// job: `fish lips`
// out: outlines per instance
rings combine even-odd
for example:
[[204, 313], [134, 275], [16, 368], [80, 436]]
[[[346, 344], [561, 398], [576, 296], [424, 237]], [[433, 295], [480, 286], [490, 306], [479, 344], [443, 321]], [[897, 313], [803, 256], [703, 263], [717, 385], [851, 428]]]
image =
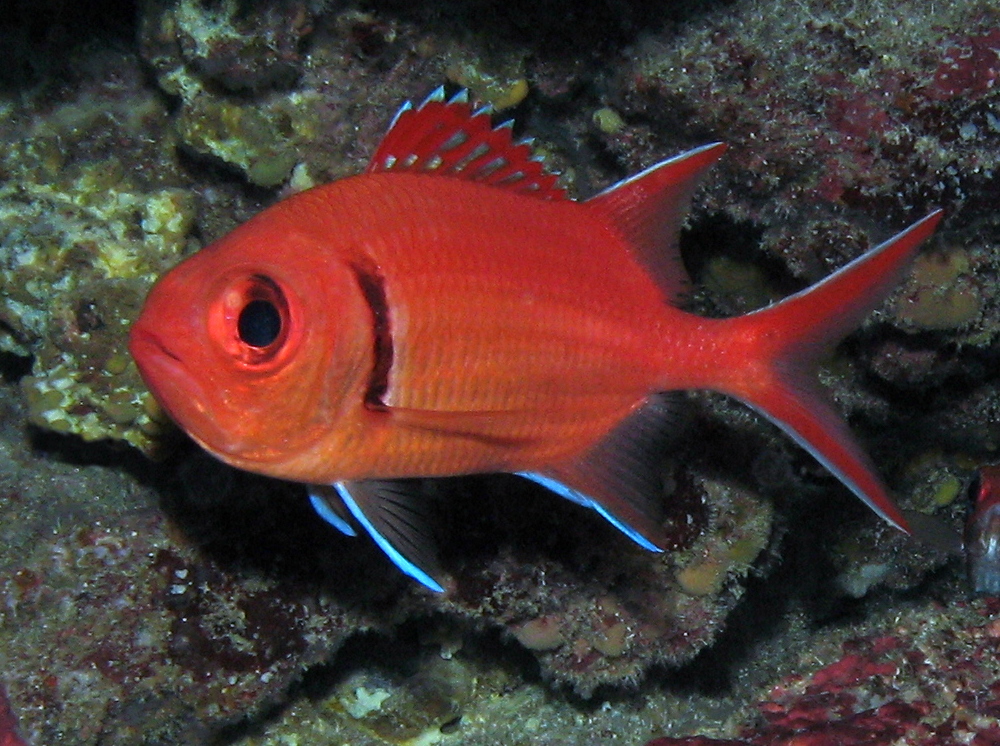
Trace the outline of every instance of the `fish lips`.
[[[157, 335], [138, 325], [131, 330], [129, 342], [129, 351], [136, 363], [142, 378], [158, 402], [176, 423], [192, 434], [195, 439], [201, 441], [206, 430], [218, 431], [207, 412], [208, 396], [203, 385], [188, 369], [180, 355], [175, 352]], [[221, 432], [213, 433], [218, 438]]]

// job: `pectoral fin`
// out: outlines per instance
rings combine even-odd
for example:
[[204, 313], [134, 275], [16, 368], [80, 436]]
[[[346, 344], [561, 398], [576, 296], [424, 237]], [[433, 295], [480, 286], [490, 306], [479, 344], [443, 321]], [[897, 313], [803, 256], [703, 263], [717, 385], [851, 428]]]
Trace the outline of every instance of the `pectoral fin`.
[[429, 521], [413, 483], [405, 480], [364, 480], [336, 483], [331, 487], [311, 487], [309, 492], [310, 500], [319, 515], [345, 534], [357, 535], [347, 516], [359, 524], [394, 563], [405, 573], [433, 591], [443, 592], [444, 588], [440, 580], [444, 575], [439, 566]]

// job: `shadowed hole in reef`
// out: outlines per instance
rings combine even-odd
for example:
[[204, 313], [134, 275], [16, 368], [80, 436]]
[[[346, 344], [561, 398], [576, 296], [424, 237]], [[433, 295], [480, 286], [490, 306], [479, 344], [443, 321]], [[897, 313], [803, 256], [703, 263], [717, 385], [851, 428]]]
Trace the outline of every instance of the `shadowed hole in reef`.
[[[695, 297], [692, 310], [703, 315], [717, 315], [721, 309], [724, 315], [752, 310], [746, 307], [738, 307], [741, 303], [759, 307], [766, 304], [772, 294], [777, 297], [784, 297], [802, 289], [802, 284], [793, 277], [782, 262], [759, 249], [764, 230], [751, 221], [736, 221], [724, 215], [709, 215], [698, 220], [681, 233], [680, 248], [684, 267], [692, 281], [693, 289], [698, 291]], [[708, 305], [702, 295], [707, 295], [710, 300]]]
[[4, 63], [0, 68], [0, 93], [27, 90], [39, 84], [57, 85], [61, 82], [72, 84], [81, 73], [72, 64], [73, 52], [96, 40], [109, 41], [123, 48], [131, 47], [138, 16], [137, 3], [132, 0], [94, 0], [80, 3], [69, 0], [5, 0], [0, 18], [0, 43], [4, 51]]
[[76, 435], [56, 433], [29, 424], [28, 431], [32, 448], [36, 453], [45, 455], [65, 463], [77, 466], [99, 466], [124, 469], [141, 482], [147, 482], [151, 474], [149, 460], [142, 453], [121, 441], [108, 440], [86, 441]]
[[845, 515], [863, 514], [865, 507], [852, 496], [844, 494], [842, 499], [829, 498], [823, 501], [800, 501], [785, 506], [777, 529], [780, 534], [769, 554], [745, 582], [745, 594], [730, 614], [715, 641], [684, 666], [672, 669], [662, 668], [651, 674], [649, 683], [677, 692], [712, 698], [746, 701], [756, 695], [758, 688], [778, 680], [798, 666], [800, 652], [820, 630], [836, 628], [839, 624], [856, 623], [871, 612], [871, 604], [845, 596], [836, 586], [837, 570], [830, 561], [836, 547], [829, 528], [845, 520]]
[[907, 590], [875, 589], [859, 599], [845, 592], [838, 579], [843, 570], [834, 563], [842, 536], [831, 528], [857, 519], [868, 520], [866, 507], [846, 493], [840, 498], [831, 497], [823, 501], [802, 501], [786, 508], [781, 528], [783, 536], [772, 557], [774, 566], [747, 579], [745, 594], [738, 606], [732, 611], [716, 640], [681, 668], [659, 668], [652, 672], [646, 686], [661, 687], [675, 692], [745, 703], [754, 701], [763, 687], [772, 685], [795, 671], [803, 671], [803, 652], [815, 647], [817, 639], [836, 636], [845, 630], [852, 636], [873, 620], [883, 619], [891, 609], [893, 616], [907, 604], [931, 598], [945, 605], [961, 585], [961, 563], [952, 563], [928, 574], [923, 582]]
[[0, 376], [5, 384], [15, 383], [23, 377], [31, 372], [33, 361], [32, 357], [19, 356], [8, 352], [0, 352]]
[[[464, 30], [477, 28], [486, 29], [499, 38], [510, 36], [522, 44], [544, 45], [558, 53], [572, 53], [581, 48], [592, 54], [594, 46], [602, 47], [629, 42], [640, 32], [659, 28], [666, 22], [681, 23], [711, 12], [716, 6], [723, 7], [732, 4], [735, 0], [678, 0], [668, 3], [598, 0], [587, 2], [576, 0], [516, 0], [500, 3], [489, 0], [456, 0], [443, 4], [435, 0], [389, 0], [382, 4], [383, 12], [410, 19], [425, 27], [456, 26]], [[573, 33], [565, 33], [567, 28], [573, 29]]]
[[320, 581], [321, 559], [326, 545], [349, 552], [357, 547], [336, 535], [331, 541], [329, 529], [315, 513], [306, 499], [304, 486], [257, 475], [227, 466], [189, 442], [165, 462], [157, 488], [162, 509], [189, 539], [214, 560], [227, 567], [245, 567], [292, 577], [304, 577], [316, 582]]
[[[775, 574], [747, 578], [745, 596], [727, 618], [725, 626], [714, 641], [686, 664], [677, 668], [661, 668], [650, 674], [649, 685], [662, 686], [673, 692], [715, 698], [733, 697], [744, 698], [751, 693], [758, 682], [744, 674], [749, 671], [758, 671], [763, 663], [767, 668], [780, 667], [786, 659], [776, 660], [777, 651], [772, 649], [774, 643], [788, 632], [790, 615], [795, 604], [794, 593], [791, 588], [796, 572], [783, 561]], [[788, 656], [794, 656], [794, 650], [788, 650]], [[768, 675], [761, 671], [758, 675], [762, 678]]]

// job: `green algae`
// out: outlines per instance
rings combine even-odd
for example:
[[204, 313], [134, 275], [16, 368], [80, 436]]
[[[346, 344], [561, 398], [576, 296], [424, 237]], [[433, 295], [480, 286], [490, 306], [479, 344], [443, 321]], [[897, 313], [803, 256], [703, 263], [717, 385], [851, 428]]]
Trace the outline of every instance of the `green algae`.
[[968, 252], [961, 248], [955, 248], [947, 252], [924, 253], [916, 259], [907, 286], [897, 302], [895, 312], [900, 321], [916, 330], [943, 331], [968, 327], [980, 318], [983, 305], [980, 288], [974, 276], [972, 264]]
[[[184, 255], [195, 218], [194, 196], [182, 189], [141, 184], [129, 176], [115, 157], [65, 165], [65, 130], [51, 123], [3, 153], [0, 168], [14, 176], [0, 185], [0, 351], [33, 358], [32, 373], [21, 380], [32, 423], [47, 430], [76, 435], [88, 441], [104, 439], [121, 440], [148, 451], [163, 421], [125, 350], [129, 325], [157, 274]], [[103, 124], [99, 109], [75, 105], [60, 113], [65, 125], [84, 132]]]
[[406, 676], [370, 669], [358, 670], [338, 684], [332, 696], [326, 699], [320, 710], [326, 718], [334, 721], [345, 720], [350, 725], [393, 744], [409, 743], [416, 739], [427, 738], [461, 717], [475, 692], [475, 681], [471, 670], [457, 658], [432, 657], [424, 661], [413, 675]]
[[141, 35], [147, 58], [163, 91], [180, 99], [180, 108], [174, 123], [180, 144], [191, 152], [238, 170], [250, 183], [262, 187], [275, 187], [286, 181], [300, 160], [297, 149], [316, 136], [314, 111], [321, 98], [313, 92], [289, 91], [289, 86], [298, 78], [300, 58], [297, 49], [301, 37], [308, 32], [308, 13], [280, 6], [248, 14], [242, 4], [231, 0], [209, 4], [186, 0], [146, 8]]
[[175, 125], [182, 143], [193, 152], [219, 161], [240, 171], [250, 183], [263, 187], [274, 187], [286, 182], [299, 161], [297, 145], [317, 136], [311, 112], [318, 99], [316, 95], [294, 93], [271, 98], [263, 106], [259, 102], [243, 105], [201, 94], [185, 104]]

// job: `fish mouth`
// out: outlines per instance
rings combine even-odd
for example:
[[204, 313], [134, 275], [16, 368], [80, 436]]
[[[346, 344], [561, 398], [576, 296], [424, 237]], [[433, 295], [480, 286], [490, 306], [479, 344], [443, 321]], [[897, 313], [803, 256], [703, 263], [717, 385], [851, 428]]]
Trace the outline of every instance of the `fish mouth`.
[[158, 335], [141, 328], [134, 328], [130, 336], [129, 349], [139, 369], [142, 378], [154, 397], [174, 422], [202, 447], [225, 462], [235, 466], [242, 465], [249, 451], [249, 445], [234, 435], [232, 428], [226, 426], [224, 417], [225, 409], [219, 406], [219, 396], [210, 396], [211, 380], [208, 387], [192, 373], [182, 356], [173, 351]]
[[200, 422], [206, 419], [204, 413], [207, 400], [204, 388], [186, 367], [182, 358], [169, 347], [156, 335], [146, 330], [139, 328], [132, 330], [129, 342], [129, 350], [138, 367], [143, 380], [171, 418], [185, 429], [190, 430], [192, 416]]
[[182, 359], [168, 347], [154, 334], [143, 329], [133, 329], [130, 336], [129, 345], [130, 353], [143, 374], [143, 378], [149, 385], [154, 375], [158, 382], [161, 376], [158, 372], [147, 378], [146, 371], [158, 371], [162, 370], [170, 376], [179, 374], [183, 377], [188, 378], [188, 374], [184, 369]]

